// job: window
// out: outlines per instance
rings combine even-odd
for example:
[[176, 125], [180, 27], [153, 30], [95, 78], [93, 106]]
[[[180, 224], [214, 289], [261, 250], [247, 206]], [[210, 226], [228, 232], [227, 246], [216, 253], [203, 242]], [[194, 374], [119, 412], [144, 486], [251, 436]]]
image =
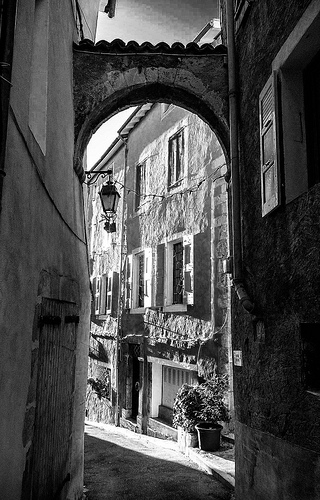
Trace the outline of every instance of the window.
[[283, 172], [283, 192], [285, 196], [285, 202], [289, 203], [304, 193], [316, 183], [320, 181], [319, 164], [319, 121], [320, 113], [319, 80], [319, 61], [320, 41], [319, 37], [320, 25], [320, 5], [313, 2], [306, 10], [281, 48], [273, 61], [272, 66], [273, 71], [278, 73], [278, 80], [279, 86], [274, 95], [280, 97], [278, 105], [274, 100], [275, 111], [280, 110], [281, 124], [275, 116], [281, 138], [281, 168]]
[[183, 304], [183, 244], [181, 240], [180, 242], [174, 243], [172, 247], [172, 304]]
[[94, 296], [95, 297], [94, 304], [94, 314], [97, 316], [103, 316], [107, 314], [112, 316], [116, 316], [117, 312], [118, 297], [119, 283], [119, 275], [115, 272], [111, 271], [107, 274], [103, 274], [102, 276], [98, 276], [93, 280]]
[[157, 307], [164, 307], [166, 311], [187, 311], [187, 305], [193, 305], [193, 267], [193, 235], [186, 235], [182, 237], [165, 244], [158, 245], [157, 250], [156, 277], [156, 297], [155, 302]]
[[184, 141], [183, 130], [180, 130], [173, 136], [169, 140], [169, 154], [168, 177], [168, 183], [169, 187], [175, 186], [183, 179], [184, 173]]
[[127, 259], [126, 274], [126, 308], [133, 309], [140, 309], [152, 306], [152, 285], [151, 281], [152, 277], [152, 249], [148, 248], [143, 251], [129, 255]]
[[136, 166], [136, 174], [135, 205], [135, 209], [138, 210], [144, 198], [144, 196], [146, 192], [146, 162], [144, 162]]

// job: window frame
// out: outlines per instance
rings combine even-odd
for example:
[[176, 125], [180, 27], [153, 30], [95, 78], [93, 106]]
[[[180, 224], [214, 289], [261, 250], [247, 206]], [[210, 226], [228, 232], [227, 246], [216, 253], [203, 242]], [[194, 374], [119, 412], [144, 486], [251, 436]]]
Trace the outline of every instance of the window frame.
[[[140, 210], [142, 206], [142, 199], [145, 197], [142, 195], [145, 195], [147, 190], [147, 161], [145, 160], [140, 162], [136, 165], [135, 176], [135, 207], [134, 207], [136, 212]], [[140, 172], [140, 174], [138, 177], [138, 172]], [[144, 175], [141, 175], [141, 171], [142, 173]]]
[[[131, 313], [143, 313], [145, 309], [153, 305], [152, 276], [153, 269], [152, 268], [153, 263], [152, 248], [146, 248], [144, 249], [136, 249], [132, 254], [128, 256], [127, 262], [126, 291], [127, 289], [126, 298], [126, 302], [127, 308], [129, 308]], [[141, 302], [139, 290], [141, 289], [141, 277], [139, 277], [139, 264], [143, 258], [143, 305]], [[131, 266], [131, 271], [127, 268]]]
[[[184, 180], [185, 174], [186, 142], [184, 130], [184, 127], [180, 127], [177, 131], [168, 138], [168, 161], [167, 184], [169, 190], [180, 187]], [[179, 145], [178, 141], [181, 136], [181, 146], [178, 147], [178, 154], [177, 151], [177, 145]], [[177, 177], [177, 170], [178, 164], [179, 162], [179, 174]], [[177, 162], [177, 158], [180, 160]], [[174, 149], [174, 145], [176, 146]]]
[[319, 37], [320, 25], [320, 5], [316, 2], [311, 2], [278, 52], [272, 63], [272, 71], [278, 73], [280, 86], [279, 93], [280, 106], [278, 111], [281, 118], [281, 165], [285, 183], [283, 189], [285, 204], [289, 203], [308, 191], [311, 187], [308, 178], [305, 110], [304, 99], [303, 73], [305, 69], [320, 50], [320, 41]]
[[[164, 297], [163, 310], [166, 312], [185, 312], [188, 310], [188, 306], [194, 305], [194, 281], [193, 277], [194, 263], [194, 239], [193, 235], [183, 235], [166, 243], [165, 250], [165, 268], [164, 291]], [[182, 302], [174, 303], [173, 296], [174, 296], [173, 289], [173, 271], [174, 257], [173, 253], [174, 247], [177, 243], [182, 243], [183, 249], [183, 269]], [[187, 280], [187, 274], [188, 276], [188, 284], [190, 285], [188, 291], [186, 286]]]

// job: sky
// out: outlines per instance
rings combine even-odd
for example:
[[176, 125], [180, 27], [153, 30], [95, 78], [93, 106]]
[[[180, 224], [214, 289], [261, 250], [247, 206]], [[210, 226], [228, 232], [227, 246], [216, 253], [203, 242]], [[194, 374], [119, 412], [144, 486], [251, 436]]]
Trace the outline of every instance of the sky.
[[[134, 40], [141, 44], [146, 41], [153, 43], [165, 42], [170, 45], [177, 41], [186, 44], [192, 41], [209, 21], [214, 18], [219, 18], [218, 5], [218, 0], [117, 0], [115, 17], [110, 19], [104, 12], [99, 12], [96, 41], [102, 40], [111, 41], [117, 37], [126, 42]], [[87, 150], [87, 168], [91, 168], [100, 158], [104, 152], [117, 136], [117, 130], [135, 108], [131, 108], [116, 115], [102, 125], [92, 137]], [[211, 41], [215, 33], [211, 29], [201, 41], [202, 44]], [[100, 11], [104, 10], [107, 0], [101, 0]]]
[[[193, 40], [200, 31], [211, 19], [219, 17], [218, 8], [218, 0], [117, 0], [115, 17], [111, 19], [103, 12], [99, 13], [98, 27], [96, 41], [101, 40], [111, 41], [116, 38], [119, 38], [126, 42], [134, 40], [140, 43], [148, 41], [154, 44], [162, 41], [166, 42], [170, 45], [174, 42], [178, 41], [185, 44]], [[103, 10], [107, 0], [101, 0], [101, 5], [100, 9]]]

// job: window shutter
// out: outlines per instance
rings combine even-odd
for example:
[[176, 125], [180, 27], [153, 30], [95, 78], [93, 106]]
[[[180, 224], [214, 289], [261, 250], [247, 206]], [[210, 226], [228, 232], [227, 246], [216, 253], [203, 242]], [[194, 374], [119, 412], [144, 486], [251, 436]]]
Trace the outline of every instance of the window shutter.
[[108, 283], [107, 288], [107, 301], [106, 308], [107, 314], [109, 314], [114, 317], [117, 315], [118, 303], [119, 280], [119, 275], [117, 272], [111, 271], [108, 276], [107, 283]]
[[97, 276], [96, 279], [95, 298], [95, 315], [99, 315], [100, 311], [100, 294], [101, 280], [101, 276]]
[[165, 269], [165, 244], [161, 244], [157, 246], [156, 281], [156, 307], [160, 307], [164, 306], [164, 285], [165, 273], [164, 275]]
[[127, 257], [126, 268], [126, 277], [125, 302], [125, 306], [128, 310], [132, 308], [132, 264], [133, 260], [132, 255], [128, 255]]
[[261, 169], [261, 186], [262, 208], [262, 216], [264, 216], [280, 205], [280, 179], [279, 164], [277, 156], [279, 150], [278, 146], [277, 125], [276, 115], [277, 107], [276, 76], [275, 72], [268, 81], [260, 95], [259, 100], [260, 124], [260, 147]]
[[183, 129], [179, 134], [178, 139], [177, 137], [178, 156], [177, 169], [176, 180], [178, 180], [182, 177], [183, 177], [184, 154], [184, 136]]
[[106, 299], [107, 287], [108, 277], [105, 273], [101, 278], [100, 288], [100, 295], [99, 314], [101, 315], [105, 315], [106, 313]]
[[194, 292], [193, 294], [194, 284], [193, 273], [194, 267], [194, 250], [193, 235], [187, 235], [183, 237], [183, 244], [184, 250], [183, 254], [184, 276], [184, 295], [183, 299], [184, 303], [189, 305], [193, 305], [194, 301]]
[[174, 144], [171, 138], [169, 141], [169, 151], [168, 178], [168, 182], [169, 186], [173, 184], [174, 182]]
[[144, 252], [144, 307], [151, 307], [152, 303], [152, 287], [151, 289], [152, 281], [152, 250], [151, 248], [147, 248]]

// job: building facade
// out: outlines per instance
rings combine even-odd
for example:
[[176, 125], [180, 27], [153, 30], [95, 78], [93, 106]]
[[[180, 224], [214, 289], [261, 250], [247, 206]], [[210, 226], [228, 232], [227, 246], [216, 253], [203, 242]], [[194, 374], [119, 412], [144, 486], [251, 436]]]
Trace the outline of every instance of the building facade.
[[[98, 193], [104, 180], [100, 178], [95, 184], [94, 174], [88, 186], [88, 216], [93, 292], [95, 299], [91, 336], [89, 385], [88, 418], [119, 422], [124, 426], [157, 436], [175, 436], [172, 426], [172, 407], [178, 388], [184, 383], [191, 384], [216, 372], [229, 373], [230, 339], [229, 321], [230, 315], [228, 280], [222, 265], [228, 254], [227, 192], [224, 177], [227, 169], [224, 155], [218, 140], [209, 127], [197, 116], [179, 107], [162, 103], [140, 105], [120, 130], [120, 136], [92, 170], [109, 170], [121, 197], [115, 222], [102, 223], [100, 198]], [[93, 390], [103, 379], [107, 380], [109, 397], [99, 399], [99, 391]], [[116, 232], [107, 232], [113, 223], [116, 227]], [[229, 399], [232, 410], [232, 394], [230, 389]]]
[[[2, 0], [0, 19], [1, 76], [0, 81], [1, 104], [0, 227], [0, 324], [1, 338], [0, 361], [0, 483], [1, 497], [7, 500], [51, 498], [71, 499], [80, 498], [83, 492], [83, 425], [84, 409], [83, 396], [86, 384], [90, 299], [81, 181], [73, 170], [73, 148], [74, 138], [72, 76], [72, 43], [94, 34], [99, 2], [58, 2], [23, 0], [18, 2]], [[82, 8], [86, 11], [86, 22], [79, 15]]]
[[245, 311], [235, 294], [232, 310], [232, 333], [237, 362], [234, 368], [236, 422], [236, 499], [320, 499], [319, 453], [320, 375], [319, 341], [320, 337], [319, 295], [319, 139], [320, 95], [319, 90], [320, 6], [318, 1], [277, 2], [264, 0], [249, 2], [236, 1], [234, 32], [235, 36], [237, 87], [239, 98], [239, 157], [242, 239], [242, 278], [254, 309]]

